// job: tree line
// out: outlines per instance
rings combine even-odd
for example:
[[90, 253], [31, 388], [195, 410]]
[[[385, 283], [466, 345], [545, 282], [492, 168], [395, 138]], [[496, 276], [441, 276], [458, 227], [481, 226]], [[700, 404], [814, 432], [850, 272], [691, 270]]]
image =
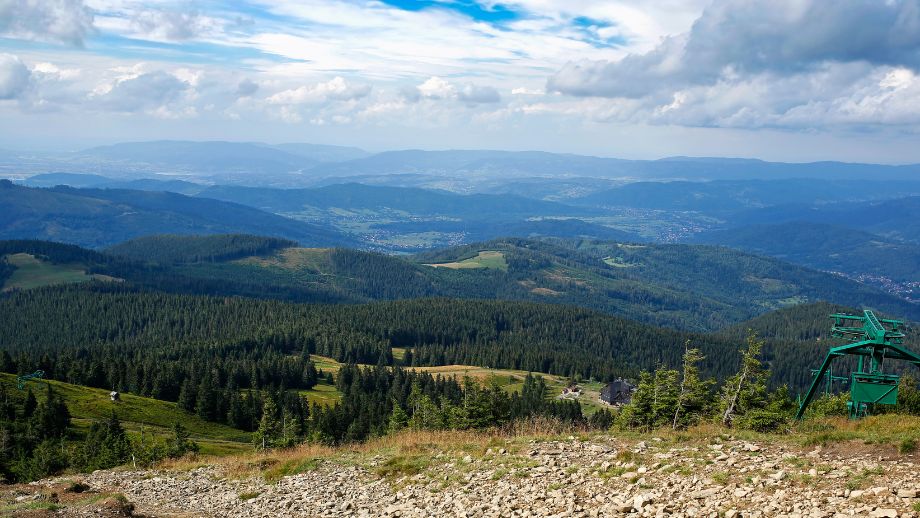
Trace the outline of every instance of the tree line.
[[174, 425], [171, 435], [164, 440], [141, 437], [130, 439], [114, 411], [107, 419], [94, 421], [86, 432], [81, 434], [72, 427], [70, 412], [65, 402], [50, 384], [46, 384], [41, 399], [29, 388], [23, 395], [8, 393], [5, 385], [0, 383], [0, 478], [7, 482], [25, 482], [56, 474], [69, 467], [84, 472], [114, 467], [132, 461], [143, 466], [168, 457], [176, 458], [198, 450], [198, 445], [190, 440], [188, 432], [178, 422]]

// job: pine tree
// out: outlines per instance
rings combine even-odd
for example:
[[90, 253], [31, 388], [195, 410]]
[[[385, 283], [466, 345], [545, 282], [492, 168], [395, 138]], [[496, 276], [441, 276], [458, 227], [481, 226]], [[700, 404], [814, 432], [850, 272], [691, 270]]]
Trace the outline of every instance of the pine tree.
[[282, 413], [282, 419], [281, 436], [278, 442], [278, 446], [289, 447], [297, 444], [300, 442], [303, 432], [299, 419], [290, 410], [286, 409]]
[[194, 412], [195, 410], [197, 398], [196, 387], [195, 383], [187, 378], [181, 383], [181, 386], [177, 403], [179, 407], [188, 412]]
[[627, 428], [631, 428], [650, 429], [653, 425], [654, 418], [653, 409], [655, 389], [654, 379], [651, 373], [647, 372], [642, 372], [629, 404], [623, 406], [619, 418], [622, 427]]
[[655, 372], [654, 381], [654, 390], [652, 406], [652, 412], [651, 427], [655, 428], [670, 424], [676, 408], [679, 396], [679, 386], [678, 384], [679, 374], [677, 370], [660, 368]]
[[757, 337], [755, 331], [749, 331], [745, 346], [740, 350], [742, 358], [739, 371], [725, 382], [721, 396], [722, 422], [724, 426], [731, 426], [736, 419], [753, 409], [764, 408], [767, 403], [767, 381], [770, 373], [764, 368], [759, 357], [765, 342]]
[[275, 447], [282, 436], [283, 427], [279, 409], [273, 396], [270, 395], [264, 399], [261, 419], [257, 430], [254, 436], [254, 443], [258, 449], [265, 449]]
[[129, 460], [131, 453], [131, 445], [117, 416], [113, 411], [108, 419], [102, 422], [97, 421], [92, 424], [81, 449], [79, 466], [86, 471], [111, 468], [125, 463]]
[[190, 452], [195, 453], [199, 451], [199, 445], [191, 440], [188, 432], [182, 424], [177, 421], [173, 427], [173, 436], [167, 439], [166, 450], [167, 456], [173, 458], [179, 458]]
[[699, 364], [704, 358], [699, 349], [691, 348], [689, 340], [685, 343], [685, 353], [683, 359], [683, 369], [678, 397], [675, 408], [672, 424], [672, 429], [685, 428], [701, 421], [708, 411], [710, 404], [711, 394], [710, 390], [715, 380], [704, 380], [700, 378], [699, 369]]
[[393, 409], [389, 416], [387, 429], [388, 433], [395, 433], [405, 428], [408, 424], [409, 420], [409, 416], [398, 402], [394, 400], [393, 405]]

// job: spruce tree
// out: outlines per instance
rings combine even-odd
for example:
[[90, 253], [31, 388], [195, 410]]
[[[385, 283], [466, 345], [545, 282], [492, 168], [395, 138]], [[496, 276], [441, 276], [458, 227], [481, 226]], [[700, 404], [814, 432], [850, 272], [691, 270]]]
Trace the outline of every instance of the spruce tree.
[[721, 401], [721, 423], [726, 426], [732, 426], [735, 420], [753, 409], [764, 408], [768, 402], [767, 383], [769, 373], [764, 367], [759, 357], [765, 342], [757, 337], [756, 333], [750, 330], [745, 345], [741, 350], [741, 365], [738, 372], [727, 380], [723, 386]]
[[389, 416], [387, 429], [388, 433], [395, 433], [405, 428], [408, 424], [409, 420], [409, 416], [398, 402], [394, 400], [393, 403], [393, 408]]
[[276, 446], [282, 435], [283, 427], [280, 412], [273, 396], [269, 395], [264, 399], [261, 419], [253, 440], [257, 448], [262, 449], [268, 449]]
[[173, 436], [167, 439], [166, 450], [167, 457], [178, 458], [183, 456], [187, 453], [194, 453], [199, 451], [199, 445], [191, 440], [188, 432], [181, 423], [177, 421], [173, 427]]
[[670, 424], [676, 408], [679, 396], [679, 386], [678, 384], [679, 374], [677, 370], [660, 368], [655, 372], [654, 381], [654, 391], [653, 395], [651, 427], [655, 428]]
[[680, 387], [674, 413], [672, 424], [672, 429], [684, 428], [699, 423], [709, 411], [711, 395], [710, 390], [715, 381], [710, 379], [705, 380], [701, 379], [699, 371], [699, 364], [704, 358], [699, 349], [689, 347], [689, 339], [685, 344], [685, 353], [683, 359], [683, 368]]

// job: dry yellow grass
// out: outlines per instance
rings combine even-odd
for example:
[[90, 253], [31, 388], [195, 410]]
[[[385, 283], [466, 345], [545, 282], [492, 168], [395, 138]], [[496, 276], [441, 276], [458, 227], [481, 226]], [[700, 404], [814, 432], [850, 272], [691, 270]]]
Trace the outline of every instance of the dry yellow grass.
[[[271, 482], [287, 475], [316, 469], [324, 462], [363, 466], [375, 470], [375, 466], [400, 466], [402, 462], [410, 462], [426, 468], [441, 462], [446, 463], [468, 455], [484, 459], [488, 449], [502, 447], [513, 453], [524, 451], [535, 440], [581, 440], [604, 439], [614, 436], [626, 442], [643, 441], [658, 438], [665, 444], [699, 445], [722, 441], [730, 437], [746, 440], [765, 445], [782, 444], [784, 448], [808, 450], [819, 444], [850, 453], [867, 450], [888, 455], [898, 455], [898, 440], [920, 436], [920, 417], [892, 416], [873, 417], [857, 422], [840, 418], [818, 419], [782, 433], [766, 434], [727, 428], [714, 423], [707, 423], [687, 430], [675, 431], [667, 428], [649, 432], [591, 431], [551, 419], [539, 418], [518, 421], [500, 428], [476, 431], [408, 430], [363, 442], [338, 446], [306, 444], [294, 448], [242, 454], [228, 457], [193, 457], [165, 462], [162, 467], [166, 469], [187, 470], [206, 465], [220, 466], [228, 476], [237, 478], [262, 477]], [[836, 435], [828, 438], [825, 429], [833, 430]]]

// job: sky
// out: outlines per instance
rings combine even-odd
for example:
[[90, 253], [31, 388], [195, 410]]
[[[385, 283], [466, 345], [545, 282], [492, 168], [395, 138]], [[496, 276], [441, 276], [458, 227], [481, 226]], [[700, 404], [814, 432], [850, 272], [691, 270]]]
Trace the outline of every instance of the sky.
[[359, 146], [374, 151], [389, 149], [530, 149], [632, 158], [676, 156], [739, 156], [788, 161], [838, 160], [887, 163], [920, 163], [920, 0], [632, 0], [390, 0], [380, 1], [310, 0], [0, 0], [0, 149], [73, 149], [120, 141], [171, 139], [306, 142]]

